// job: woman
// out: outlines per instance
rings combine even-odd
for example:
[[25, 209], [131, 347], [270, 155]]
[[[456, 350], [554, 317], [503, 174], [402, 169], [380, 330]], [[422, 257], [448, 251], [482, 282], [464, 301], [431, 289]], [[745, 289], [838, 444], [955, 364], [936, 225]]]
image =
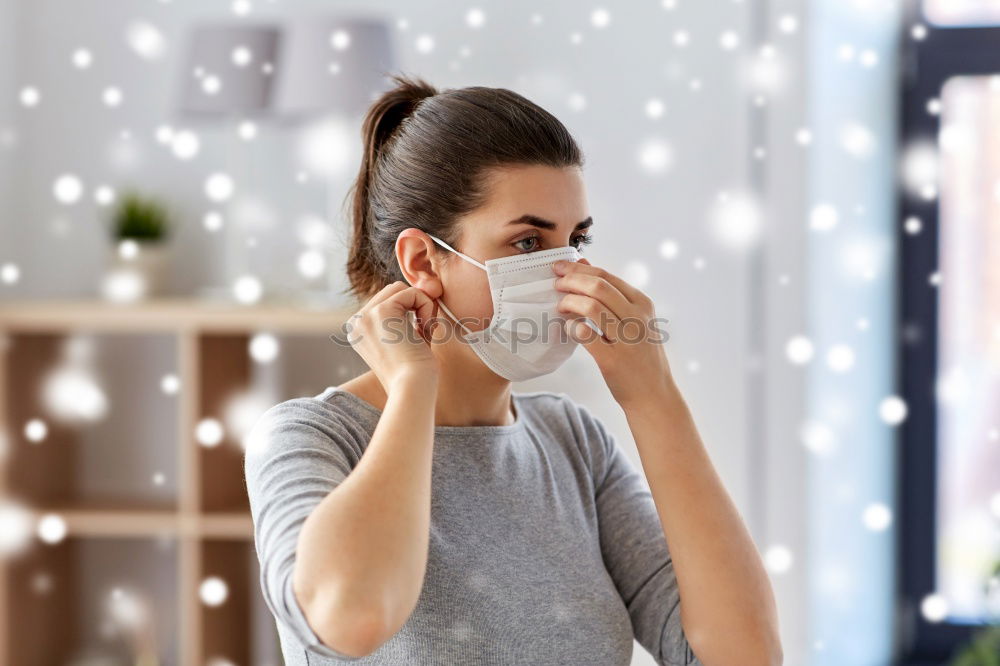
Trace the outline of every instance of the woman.
[[[775, 607], [767, 576], [752, 540], [712, 466], [654, 331], [651, 299], [618, 277], [579, 258], [578, 250], [591, 241], [580, 150], [563, 125], [549, 113], [510, 90], [476, 87], [438, 91], [419, 78], [394, 76], [396, 87], [375, 100], [363, 124], [365, 155], [353, 193], [355, 236], [347, 269], [352, 291], [366, 302], [349, 322], [350, 342], [371, 370], [314, 397], [290, 399], [271, 408], [256, 425], [248, 443], [245, 468], [265, 600], [276, 618], [286, 664], [629, 664], [634, 638], [662, 664], [771, 665], [781, 662]], [[602, 422], [562, 392], [511, 392], [511, 381], [544, 375], [559, 366], [579, 344], [591, 354], [626, 417], [640, 453], [649, 489]]]

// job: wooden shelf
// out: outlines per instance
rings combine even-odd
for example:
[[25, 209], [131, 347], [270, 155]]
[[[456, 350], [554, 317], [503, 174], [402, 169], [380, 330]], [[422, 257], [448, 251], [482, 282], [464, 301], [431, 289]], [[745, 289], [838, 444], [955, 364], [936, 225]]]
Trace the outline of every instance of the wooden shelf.
[[75, 537], [163, 536], [226, 539], [253, 539], [253, 524], [249, 513], [192, 514], [188, 516], [174, 511], [132, 511], [124, 509], [61, 509], [53, 507], [32, 511], [32, 518], [36, 520], [48, 514], [55, 514], [65, 522], [68, 536]]
[[99, 300], [87, 301], [61, 301], [0, 302], [0, 328], [21, 332], [47, 332], [74, 329], [105, 332], [122, 331], [178, 332], [192, 329], [207, 332], [246, 332], [261, 329], [275, 332], [286, 331], [299, 333], [318, 332], [334, 332], [358, 307], [306, 309], [289, 305], [246, 305], [163, 298], [132, 304], [117, 304]]
[[[65, 520], [66, 536], [54, 545], [35, 539], [25, 554], [0, 563], [0, 664], [68, 663], [92, 638], [101, 619], [94, 594], [128, 577], [152, 599], [159, 663], [201, 666], [217, 656], [238, 664], [281, 661], [274, 623], [261, 598], [253, 532], [243, 473], [243, 450], [234, 431], [225, 425], [223, 441], [208, 448], [195, 441], [196, 424], [209, 417], [226, 423], [227, 400], [243, 391], [268, 385], [271, 404], [297, 395], [314, 395], [367, 369], [352, 348], [329, 340], [357, 308], [319, 309], [282, 304], [237, 305], [174, 299], [124, 305], [95, 301], [0, 302], [0, 439], [6, 439], [6, 456], [0, 456], [0, 493], [27, 506], [34, 520], [51, 513]], [[48, 416], [41, 398], [44, 374], [61, 360], [65, 342], [80, 333], [99, 340], [110, 367], [109, 395], [127, 406], [112, 411], [97, 432], [61, 424]], [[281, 342], [279, 358], [263, 367], [249, 358], [249, 340], [260, 331], [274, 334]], [[226, 603], [210, 607], [201, 602], [199, 587], [208, 576], [223, 578], [229, 588]], [[27, 441], [23, 428], [30, 419], [44, 417], [49, 431], [42, 443]], [[178, 376], [181, 391], [168, 396], [158, 386], [165, 372]], [[145, 419], [161, 422], [151, 430]]]
[[227, 539], [253, 539], [253, 526], [250, 514], [243, 514], [202, 516], [199, 520], [197, 527], [199, 534], [206, 538]]

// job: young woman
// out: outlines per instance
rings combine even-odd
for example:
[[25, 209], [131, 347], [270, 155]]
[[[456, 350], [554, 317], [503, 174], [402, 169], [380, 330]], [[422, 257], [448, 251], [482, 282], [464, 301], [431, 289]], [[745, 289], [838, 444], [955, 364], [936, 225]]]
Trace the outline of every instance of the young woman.
[[[395, 87], [375, 101], [362, 125], [366, 151], [353, 193], [355, 236], [348, 267], [352, 291], [365, 303], [349, 322], [350, 341], [371, 371], [313, 397], [294, 398], [274, 406], [259, 420], [248, 442], [245, 468], [265, 600], [276, 619], [286, 664], [500, 665], [629, 664], [634, 638], [663, 665], [770, 666], [782, 662], [773, 594], [756, 548], [713, 466], [671, 373], [650, 298], [620, 278], [579, 258], [579, 249], [591, 241], [580, 150], [562, 123], [543, 109], [507, 89], [475, 87], [438, 91], [419, 78], [394, 76]], [[563, 392], [511, 392], [511, 382], [552, 372], [580, 345], [592, 356], [625, 416], [639, 451], [648, 486], [602, 423]]]

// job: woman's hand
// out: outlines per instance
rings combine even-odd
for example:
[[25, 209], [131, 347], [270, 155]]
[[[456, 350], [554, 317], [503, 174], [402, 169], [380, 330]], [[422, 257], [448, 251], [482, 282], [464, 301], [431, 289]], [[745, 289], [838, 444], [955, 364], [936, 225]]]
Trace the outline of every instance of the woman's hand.
[[[435, 303], [424, 292], [401, 281], [396, 281], [380, 290], [357, 312], [348, 319], [345, 325], [349, 342], [377, 376], [387, 394], [398, 380], [419, 376], [423, 379], [436, 379], [439, 371], [438, 362], [430, 347], [433, 335], [440, 326], [435, 320]], [[416, 314], [416, 321], [411, 323], [408, 314], [411, 310]]]
[[[662, 343], [667, 337], [660, 320], [655, 317], [654, 305], [649, 297], [622, 279], [582, 259], [577, 262], [557, 262], [553, 267], [558, 277], [555, 282], [556, 289], [565, 293], [558, 306], [559, 311], [572, 317], [567, 323], [567, 331], [586, 348], [596, 361], [613, 396], [623, 408], [635, 406], [674, 387], [672, 375]], [[583, 318], [590, 318], [604, 333], [604, 338], [584, 323]]]

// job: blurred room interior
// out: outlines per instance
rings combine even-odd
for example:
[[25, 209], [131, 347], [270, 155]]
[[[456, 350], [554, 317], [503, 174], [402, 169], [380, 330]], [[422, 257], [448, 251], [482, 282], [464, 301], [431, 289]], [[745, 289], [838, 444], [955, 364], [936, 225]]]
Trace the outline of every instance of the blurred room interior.
[[[415, 73], [440, 88], [482, 85], [514, 89], [558, 116], [582, 145], [595, 238], [585, 255], [647, 291], [671, 326], [668, 355], [712, 457], [764, 557], [777, 596], [785, 658], [788, 665], [983, 664], [1000, 650], [1000, 100], [1000, 2], [993, 0], [657, 0], [625, 3], [429, 2], [277, 0], [0, 0], [0, 546], [0, 664], [277, 666], [281, 661], [273, 621], [262, 601], [241, 460], [244, 435], [264, 408], [293, 396], [314, 395], [365, 370], [358, 356], [334, 334], [357, 305], [347, 296], [344, 200], [360, 161], [360, 119], [388, 69]], [[515, 385], [515, 390], [557, 390], [591, 404], [639, 464], [627, 425], [588, 354], [579, 352], [554, 375]], [[656, 663], [636, 644], [633, 664]]]

